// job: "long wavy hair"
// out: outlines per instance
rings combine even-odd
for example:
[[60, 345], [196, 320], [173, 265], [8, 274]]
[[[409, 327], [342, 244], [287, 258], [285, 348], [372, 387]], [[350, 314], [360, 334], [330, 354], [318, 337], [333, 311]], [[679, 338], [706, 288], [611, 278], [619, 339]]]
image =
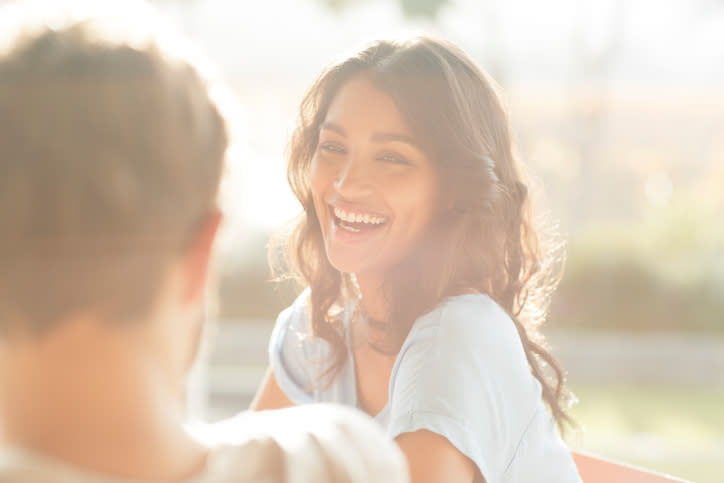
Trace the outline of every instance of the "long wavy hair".
[[434, 166], [446, 208], [441, 210], [426, 235], [404, 260], [387, 270], [383, 290], [391, 308], [387, 334], [393, 351], [399, 349], [415, 320], [446, 297], [472, 291], [487, 294], [509, 314], [518, 330], [531, 371], [542, 385], [542, 396], [562, 430], [562, 422], [572, 422], [566, 412], [569, 395], [564, 389], [564, 372], [547, 349], [539, 328], [546, 316], [550, 295], [558, 283], [562, 261], [562, 245], [555, 236], [544, 236], [532, 217], [528, 187], [514, 152], [507, 112], [493, 81], [460, 49], [446, 42], [423, 37], [401, 42], [377, 41], [355, 55], [324, 70], [302, 100], [297, 124], [288, 149], [288, 182], [305, 211], [272, 244], [269, 255], [274, 270], [295, 278], [310, 289], [310, 315], [313, 333], [329, 342], [333, 357], [325, 374], [331, 382], [347, 359], [344, 329], [338, 310], [352, 294], [353, 275], [341, 273], [330, 264], [325, 251], [320, 224], [313, 202], [309, 177], [310, 165], [318, 144], [320, 127], [338, 90], [351, 79], [366, 75], [377, 87], [391, 97]]

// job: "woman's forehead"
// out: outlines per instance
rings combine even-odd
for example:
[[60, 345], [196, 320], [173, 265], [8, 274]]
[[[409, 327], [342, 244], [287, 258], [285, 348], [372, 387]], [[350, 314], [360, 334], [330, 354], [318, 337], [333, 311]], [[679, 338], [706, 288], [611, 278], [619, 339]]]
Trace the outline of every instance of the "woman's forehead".
[[413, 133], [392, 97], [378, 86], [368, 76], [359, 76], [345, 82], [333, 97], [324, 119], [320, 127], [333, 130], [343, 135], [349, 130], [360, 129], [372, 132], [389, 132], [413, 138]]

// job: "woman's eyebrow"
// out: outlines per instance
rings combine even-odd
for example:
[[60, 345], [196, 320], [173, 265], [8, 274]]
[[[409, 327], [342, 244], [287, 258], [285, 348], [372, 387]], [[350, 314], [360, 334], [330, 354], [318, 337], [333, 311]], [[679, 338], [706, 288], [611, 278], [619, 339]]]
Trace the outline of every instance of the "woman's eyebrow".
[[400, 142], [408, 144], [417, 149], [421, 151], [421, 148], [417, 142], [411, 137], [406, 135], [394, 133], [382, 132], [374, 132], [371, 138], [372, 141], [377, 143], [394, 142]]
[[344, 129], [339, 125], [329, 121], [324, 121], [320, 126], [320, 131], [323, 130], [329, 130], [334, 132], [342, 136], [346, 136], [346, 133]]
[[[422, 150], [419, 144], [410, 136], [402, 134], [389, 132], [374, 132], [371, 137], [371, 141], [376, 143], [397, 142], [405, 143], [418, 150]], [[320, 126], [320, 130], [329, 130], [342, 136], [346, 137], [346, 132], [342, 126], [330, 121], [324, 121]]]

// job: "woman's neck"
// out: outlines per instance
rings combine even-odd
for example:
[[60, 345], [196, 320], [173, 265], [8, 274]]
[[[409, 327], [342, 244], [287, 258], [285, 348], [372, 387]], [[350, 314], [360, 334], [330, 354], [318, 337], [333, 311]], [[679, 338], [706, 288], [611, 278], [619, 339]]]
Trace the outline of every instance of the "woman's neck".
[[356, 277], [358, 288], [360, 295], [360, 304], [366, 318], [381, 322], [388, 322], [390, 306], [383, 290], [383, 281], [382, 277], [361, 274], [357, 274]]

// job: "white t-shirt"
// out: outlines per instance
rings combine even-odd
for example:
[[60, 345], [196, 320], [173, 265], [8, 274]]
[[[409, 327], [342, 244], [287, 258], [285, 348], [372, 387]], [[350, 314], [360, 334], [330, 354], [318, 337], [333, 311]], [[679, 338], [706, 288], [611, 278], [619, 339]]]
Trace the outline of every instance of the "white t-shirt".
[[[233, 419], [211, 425], [196, 426], [189, 430], [212, 449], [203, 472], [186, 481], [190, 483], [299, 483], [406, 483], [408, 479], [406, 463], [400, 451], [369, 418], [360, 412], [333, 405], [314, 405], [305, 407], [255, 413], [243, 413]], [[65, 463], [59, 460], [19, 448], [5, 448], [0, 451], [0, 483], [130, 483], [130, 480], [97, 473]]]
[[[569, 450], [558, 435], [553, 419], [542, 401], [540, 384], [530, 371], [520, 337], [511, 318], [487, 295], [469, 294], [448, 298], [415, 322], [396, 359], [389, 382], [387, 406], [374, 417], [392, 439], [404, 433], [425, 429], [441, 435], [475, 463], [488, 483], [520, 483], [525, 482], [577, 483], [581, 481]], [[332, 402], [356, 407], [357, 399], [354, 360], [348, 336], [348, 359], [337, 379], [330, 385], [320, 385], [321, 375], [329, 363], [330, 348], [326, 341], [311, 334], [308, 306], [309, 292], [305, 291], [292, 305], [280, 314], [270, 341], [271, 366], [279, 386], [293, 403]], [[347, 308], [344, 315], [347, 335], [353, 308]]]

